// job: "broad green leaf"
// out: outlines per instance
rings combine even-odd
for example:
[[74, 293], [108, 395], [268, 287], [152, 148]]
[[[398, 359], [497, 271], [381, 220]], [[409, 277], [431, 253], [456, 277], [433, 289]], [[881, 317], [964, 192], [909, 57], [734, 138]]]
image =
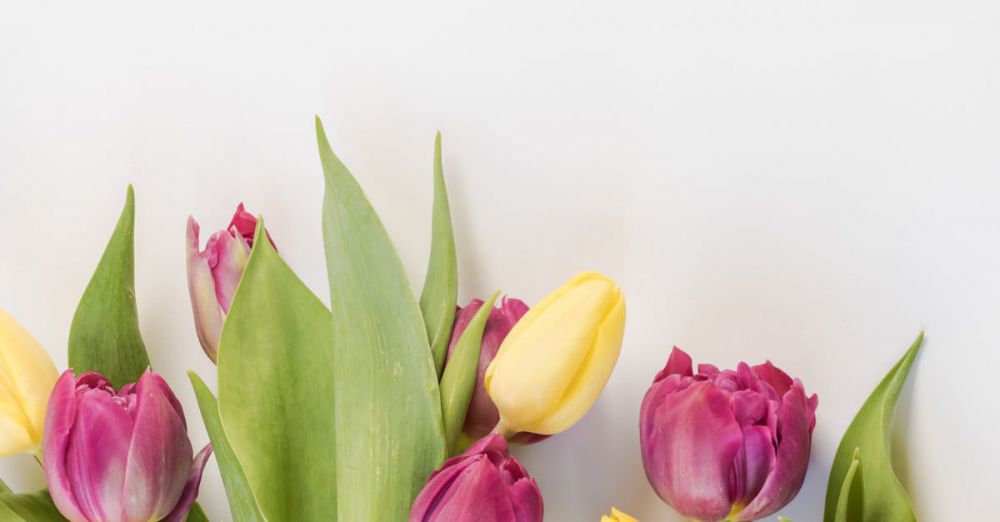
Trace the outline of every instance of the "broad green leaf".
[[860, 450], [856, 448], [842, 486], [835, 513], [834, 522], [861, 522], [863, 518], [863, 480], [861, 472], [861, 463]]
[[7, 485], [1, 478], [0, 480], [0, 494], [6, 493], [10, 493], [12, 491], [11, 490]]
[[223, 428], [216, 398], [201, 379], [194, 372], [189, 372], [203, 420], [213, 446], [213, 451], [220, 470], [227, 495], [233, 520], [240, 522], [262, 522], [266, 520], [261, 512], [243, 468], [231, 446]]
[[899, 481], [892, 467], [889, 430], [898, 398], [923, 340], [922, 332], [915, 342], [901, 359], [889, 372], [865, 402], [847, 430], [838, 448], [829, 477], [824, 515], [824, 522], [834, 522], [837, 508], [857, 448], [862, 456], [857, 473], [863, 477], [862, 488], [862, 522], [915, 522], [916, 518], [907, 493]]
[[332, 151], [320, 121], [316, 119], [318, 145], [326, 182], [324, 201], [323, 228], [330, 290], [335, 354], [333, 376], [336, 408], [338, 513], [340, 521], [393, 522], [406, 519], [412, 502], [430, 474], [441, 463], [445, 455], [438, 381], [422, 317], [395, 249], [382, 224], [355, 179]]
[[136, 381], [148, 367], [150, 363], [139, 329], [134, 286], [134, 254], [133, 250], [134, 204], [133, 188], [128, 186], [126, 202], [117, 225], [93, 276], [82, 297], [73, 318], [69, 336], [68, 364], [78, 374], [88, 371], [99, 371], [117, 387]]
[[22, 494], [4, 493], [0, 495], [0, 520], [7, 522], [65, 522], [66, 520], [59, 512], [52, 501], [47, 490], [42, 490], [34, 493]]
[[459, 438], [465, 421], [477, 378], [481, 346], [484, 328], [499, 292], [492, 294], [477, 311], [464, 330], [444, 370], [440, 385], [441, 391], [443, 424], [449, 456], [456, 453]]
[[450, 211], [441, 158], [441, 136], [438, 132], [435, 142], [434, 165], [434, 193], [431, 247], [428, 265], [423, 289], [420, 300], [420, 306], [428, 336], [437, 374], [441, 375], [454, 321], [457, 301], [457, 259]]
[[193, 504], [191, 509], [186, 517], [186, 522], [209, 522], [208, 518], [198, 503]]
[[[218, 405], [224, 431], [244, 471], [264, 515], [271, 521], [327, 520], [337, 511], [336, 480], [336, 450], [334, 410], [334, 345], [329, 311], [278, 255], [269, 241], [255, 241], [250, 257], [221, 334], [218, 359]], [[264, 238], [263, 219], [258, 219], [257, 238]]]

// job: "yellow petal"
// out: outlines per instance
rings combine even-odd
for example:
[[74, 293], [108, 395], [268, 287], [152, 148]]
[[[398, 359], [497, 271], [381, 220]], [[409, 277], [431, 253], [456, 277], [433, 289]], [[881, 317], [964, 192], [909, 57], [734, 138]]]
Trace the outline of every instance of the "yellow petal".
[[596, 273], [584, 273], [577, 276], [537, 304], [516, 324], [503, 343], [496, 357], [487, 370], [484, 381], [487, 390], [499, 410], [503, 424], [512, 431], [527, 431], [543, 434], [553, 434], [563, 431], [579, 420], [591, 406], [603, 389], [618, 358], [624, 326], [625, 311], [622, 293], [610, 278]]
[[638, 522], [636, 519], [620, 511], [615, 508], [612, 508], [610, 516], [606, 515], [601, 517], [601, 522]]
[[41, 445], [47, 404], [50, 393], [58, 377], [56, 368], [49, 356], [33, 336], [0, 308], [0, 456], [4, 456], [33, 451]]

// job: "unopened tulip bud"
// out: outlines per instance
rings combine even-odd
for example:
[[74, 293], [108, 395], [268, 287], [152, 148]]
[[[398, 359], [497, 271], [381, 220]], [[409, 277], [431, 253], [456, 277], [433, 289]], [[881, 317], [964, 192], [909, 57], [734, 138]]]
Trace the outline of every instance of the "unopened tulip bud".
[[214, 362], [217, 358], [218, 346], [222, 326], [249, 258], [255, 235], [257, 220], [253, 215], [245, 211], [244, 206], [240, 203], [228, 227], [213, 234], [209, 239], [204, 250], [200, 251], [199, 226], [192, 216], [188, 218], [186, 240], [188, 285], [198, 338], [205, 352]]
[[159, 376], [147, 370], [136, 383], [126, 385], [116, 391], [102, 375], [91, 372], [77, 377], [68, 369], [58, 380], [49, 401], [45, 432], [44, 451], [45, 474], [52, 500], [60, 512], [72, 522], [143, 522], [154, 521], [181, 522], [185, 519], [197, 495], [203, 470], [212, 450], [208, 445], [195, 458], [186, 430], [186, 423], [181, 406], [165, 381]]
[[494, 434], [480, 440], [462, 454], [447, 460], [440, 469], [434, 472], [413, 504], [409, 517], [409, 522], [541, 522], [543, 518], [543, 504], [541, 494], [535, 482], [517, 460], [510, 456], [507, 444], [503, 437]]
[[0, 391], [0, 457], [24, 453], [40, 454], [46, 410], [49, 395], [58, 377], [58, 373], [50, 357], [33, 336], [4, 311], [0, 309]]
[[509, 333], [485, 375], [485, 386], [500, 414], [499, 431], [505, 434], [523, 432], [550, 435], [564, 431], [575, 423], [589, 410], [604, 388], [618, 359], [624, 330], [625, 308], [622, 292], [609, 277], [595, 273], [582, 273], [545, 298], [524, 315]]
[[807, 397], [801, 382], [793, 379], [769, 362], [753, 367], [741, 362], [735, 370], [721, 370], [703, 363], [693, 374], [691, 357], [675, 347], [664, 369], [658, 374], [643, 401], [640, 414], [640, 442], [646, 476], [661, 499], [685, 516], [705, 522], [758, 520], [774, 513], [792, 500], [802, 486], [808, 466], [812, 430], [815, 424], [816, 395]]

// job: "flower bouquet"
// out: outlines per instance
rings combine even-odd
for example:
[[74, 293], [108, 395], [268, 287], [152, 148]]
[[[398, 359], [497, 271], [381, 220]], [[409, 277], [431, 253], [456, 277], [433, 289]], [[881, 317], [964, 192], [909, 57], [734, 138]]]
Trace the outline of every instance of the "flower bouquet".
[[[188, 419], [168, 383], [152, 369], [139, 329], [133, 281], [134, 196], [130, 186], [121, 217], [73, 318], [68, 345], [69, 368], [60, 374], [41, 345], [9, 315], [0, 311], [0, 455], [33, 453], [44, 470], [48, 490], [14, 493], [0, 483], [0, 521], [116, 522], [209, 520], [196, 502], [203, 469], [212, 456], [220, 469], [233, 521], [542, 521], [544, 512], [543, 493], [509, 446], [542, 442], [579, 422], [600, 395], [615, 366], [622, 344], [626, 316], [624, 295], [612, 279], [595, 271], [577, 274], [533, 306], [499, 291], [459, 307], [457, 258], [438, 135], [433, 160], [434, 199], [428, 268], [419, 299], [414, 296], [392, 241], [355, 178], [333, 152], [318, 118], [316, 130], [325, 185], [322, 221], [329, 287], [329, 307], [296, 276], [261, 219], [240, 205], [228, 227], [211, 235], [202, 248], [199, 223], [189, 217], [185, 245], [190, 296], [198, 340], [218, 369], [215, 392], [194, 372], [189, 376], [211, 444], [196, 453], [187, 435]], [[757, 520], [775, 515], [796, 496], [806, 476], [819, 399], [772, 362], [726, 369], [692, 362], [690, 355], [675, 347], [638, 406], [642, 457], [648, 481], [661, 499], [686, 517], [704, 522]], [[922, 337], [877, 387], [843, 437], [830, 473], [824, 522], [916, 521], [905, 491], [893, 473], [886, 428]], [[604, 521], [636, 520], [613, 507]]]

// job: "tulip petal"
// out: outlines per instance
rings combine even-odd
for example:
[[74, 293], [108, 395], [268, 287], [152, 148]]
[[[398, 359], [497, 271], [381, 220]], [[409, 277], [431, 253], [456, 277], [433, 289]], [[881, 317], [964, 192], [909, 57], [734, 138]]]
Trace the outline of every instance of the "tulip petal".
[[423, 521], [476, 522], [515, 522], [514, 510], [507, 492], [507, 487], [497, 470], [485, 455], [474, 457], [472, 462], [463, 469], [460, 476], [456, 477], [453, 485], [444, 491], [437, 504], [425, 517]]
[[218, 345], [224, 317], [216, 296], [215, 283], [209, 263], [206, 255], [199, 252], [199, 224], [190, 216], [187, 223], [186, 246], [188, 286], [198, 338], [205, 352], [214, 362], [217, 358]]
[[522, 478], [509, 487], [509, 493], [514, 512], [516, 522], [539, 522], [543, 521], [544, 509], [542, 495], [535, 481], [529, 478]]
[[122, 503], [123, 520], [158, 520], [169, 514], [176, 505], [184, 487], [193, 453], [186, 431], [183, 415], [179, 413], [174, 395], [160, 376], [147, 370], [140, 379], [135, 389], [136, 398], [134, 428], [128, 450], [128, 458], [123, 487], [129, 493]]
[[106, 388], [84, 388], [76, 392], [77, 411], [65, 452], [67, 475], [71, 477], [70, 486], [77, 506], [89, 520], [136, 520], [121, 517], [129, 443], [133, 433], [133, 421], [129, 413]]
[[757, 495], [739, 514], [736, 520], [743, 521], [757, 520], [772, 514], [791, 501], [798, 492], [804, 481], [808, 465], [811, 443], [809, 424], [808, 402], [801, 384], [796, 381], [784, 395], [778, 416], [778, 427], [780, 438], [773, 470]]
[[657, 387], [679, 381], [677, 376], [653, 385], [643, 402], [641, 420], [641, 444], [647, 476], [661, 498], [686, 516], [703, 520], [722, 520], [731, 510], [729, 486], [733, 462], [742, 444], [742, 434], [731, 410], [728, 394], [714, 386], [710, 381], [696, 382], [670, 395], [669, 399], [654, 402]]
[[31, 451], [42, 444], [46, 408], [50, 392], [58, 377], [58, 373], [49, 355], [33, 336], [0, 308], [0, 457]]
[[684, 376], [692, 376], [692, 360], [689, 355], [678, 347], [674, 346], [663, 370], [654, 378], [654, 382], [661, 380], [670, 375], [677, 374]]
[[204, 469], [212, 452], [212, 445], [208, 444], [196, 455], [193, 462], [191, 463], [190, 470], [183, 488], [181, 496], [173, 510], [164, 518], [162, 522], [183, 522], [187, 516], [197, 498]]
[[215, 251], [212, 255], [214, 259], [214, 264], [210, 261], [214, 280], [216, 297], [223, 313], [228, 313], [232, 301], [250, 256], [251, 249], [246, 239], [240, 235], [233, 235], [229, 232], [218, 232], [212, 236], [206, 251], [214, 247]]
[[76, 417], [77, 407], [75, 396], [75, 380], [72, 370], [66, 370], [58, 380], [50, 397], [50, 403], [46, 417], [44, 452], [43, 455], [46, 480], [54, 504], [65, 517], [75, 522], [88, 520], [78, 508], [72, 488], [73, 483], [68, 472], [66, 458], [70, 435]]

